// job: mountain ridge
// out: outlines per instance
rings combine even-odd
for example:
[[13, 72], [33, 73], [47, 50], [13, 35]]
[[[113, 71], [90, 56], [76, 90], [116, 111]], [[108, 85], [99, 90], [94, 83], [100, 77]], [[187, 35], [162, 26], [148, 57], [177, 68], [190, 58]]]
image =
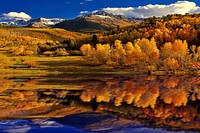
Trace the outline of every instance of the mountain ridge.
[[58, 18], [46, 18], [40, 17], [38, 18], [33, 18], [29, 20], [27, 20], [21, 19], [21, 20], [13, 18], [14, 19], [8, 19], [10, 20], [6, 19], [0, 20], [0, 25], [5, 26], [27, 26], [31, 25], [35, 23], [39, 23], [39, 22], [45, 25], [45, 26], [49, 26], [54, 25], [65, 20], [66, 19]]
[[133, 24], [141, 21], [141, 19], [137, 18], [128, 18], [124, 16], [119, 14], [117, 15], [115, 15], [111, 13], [106, 12], [102, 10], [99, 10], [94, 12], [79, 16], [73, 19], [69, 20], [64, 19], [60, 18], [45, 18], [41, 17], [37, 18], [33, 18], [29, 20], [26, 19], [26, 20], [21, 19], [21, 20], [13, 18], [14, 19], [7, 19], [0, 18], [0, 25], [3, 26], [14, 26], [33, 27], [45, 27], [60, 28], [72, 31], [88, 33], [98, 33], [102, 31], [108, 31], [116, 28], [120, 28], [129, 26], [133, 25]]
[[89, 14], [87, 14], [83, 15], [71, 20], [66, 20], [57, 24], [56, 24], [52, 27], [57, 28], [62, 28], [68, 30], [79, 32], [93, 33], [98, 32], [111, 30], [116, 28], [120, 28], [133, 25], [135, 23], [141, 21], [138, 19], [132, 18], [128, 18], [122, 15], [114, 15], [110, 13], [105, 12], [105, 11], [100, 10]]

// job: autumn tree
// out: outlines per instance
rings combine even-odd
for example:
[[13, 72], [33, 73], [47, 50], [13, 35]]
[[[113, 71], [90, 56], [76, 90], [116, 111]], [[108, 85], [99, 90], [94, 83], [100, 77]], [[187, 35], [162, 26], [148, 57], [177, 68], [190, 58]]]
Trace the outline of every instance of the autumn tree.
[[89, 44], [85, 44], [81, 46], [80, 49], [83, 55], [88, 56], [91, 54], [92, 50], [92, 46]]
[[100, 44], [97, 44], [96, 47], [95, 52], [94, 50], [92, 57], [93, 55], [93, 61], [97, 64], [106, 64], [107, 62], [110, 58], [111, 51], [110, 46], [109, 44], [102, 44], [104, 45]]
[[[186, 41], [179, 40], [175, 40], [175, 42], [171, 43], [172, 42], [165, 43], [163, 47], [161, 47], [161, 60], [164, 61], [166, 61], [162, 63], [166, 65], [164, 66], [168, 66], [165, 64], [169, 64], [170, 63], [172, 65], [172, 64], [176, 66], [176, 67], [172, 69], [174, 69], [178, 67], [179, 66], [183, 69], [183, 68], [187, 68], [188, 67], [190, 63], [190, 59], [188, 46]], [[171, 63], [170, 62], [171, 59], [172, 62]], [[179, 65], [177, 65], [178, 63]]]
[[134, 50], [135, 52], [135, 48], [132, 43], [133, 42], [127, 42], [124, 46], [124, 47], [126, 54], [129, 54], [133, 52]]
[[159, 53], [160, 55], [159, 49], [158, 49], [154, 38], [152, 38], [149, 40], [144, 38], [141, 40], [137, 40], [136, 44], [137, 42], [143, 52], [148, 56], [149, 60], [148, 59], [149, 66], [152, 66], [157, 67], [159, 59]]
[[111, 49], [109, 44], [97, 44], [95, 48], [94, 48], [89, 44], [84, 44], [80, 49], [82, 52], [84, 56], [85, 54], [87, 61], [88, 61], [94, 64], [96, 64], [100, 65], [105, 64], [109, 61], [111, 52]]
[[173, 58], [168, 58], [163, 61], [163, 65], [166, 71], [167, 70], [177, 70], [180, 66], [177, 60]]
[[112, 49], [111, 56], [110, 64], [114, 65], [115, 67], [116, 65], [119, 66], [126, 64], [125, 63], [125, 59], [126, 53], [125, 49], [124, 49], [122, 44], [120, 40], [116, 40], [114, 44], [114, 49]]

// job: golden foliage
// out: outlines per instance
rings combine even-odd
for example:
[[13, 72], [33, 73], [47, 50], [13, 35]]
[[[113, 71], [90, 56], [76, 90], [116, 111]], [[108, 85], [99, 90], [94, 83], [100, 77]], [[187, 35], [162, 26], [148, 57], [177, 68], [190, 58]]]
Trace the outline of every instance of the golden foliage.
[[81, 46], [80, 49], [83, 55], [88, 56], [91, 54], [92, 50], [92, 48], [90, 44], [85, 44]]
[[50, 56], [54, 54], [54, 52], [50, 51], [46, 51], [42, 53], [44, 54], [42, 55]]
[[38, 63], [34, 61], [28, 61], [24, 63], [26, 64], [24, 65], [26, 65], [30, 68], [33, 68], [38, 66]]
[[57, 50], [56, 48], [55, 55], [58, 56], [65, 56], [69, 55], [69, 54], [65, 48], [58, 48]]
[[169, 58], [163, 61], [163, 65], [166, 70], [177, 70], [179, 68], [179, 64], [177, 60], [173, 58]]

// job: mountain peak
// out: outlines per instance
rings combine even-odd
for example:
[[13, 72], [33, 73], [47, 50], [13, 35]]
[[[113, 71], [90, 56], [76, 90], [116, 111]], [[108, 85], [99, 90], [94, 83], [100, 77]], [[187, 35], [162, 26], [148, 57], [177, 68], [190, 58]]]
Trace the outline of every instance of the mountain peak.
[[131, 20], [122, 15], [113, 15], [112, 13], [108, 13], [102, 10], [100, 10], [95, 12], [94, 12], [90, 14], [80, 16], [72, 20], [67, 20], [63, 22], [57, 24], [53, 27], [60, 28], [62, 28], [73, 31], [76, 31], [88, 33], [96, 33], [98, 32], [111, 30], [118, 27], [124, 27], [132, 25], [135, 22]]
[[97, 15], [110, 16], [115, 16], [111, 13], [109, 13], [102, 10], [99, 10], [94, 12], [93, 11], [92, 15]]
[[119, 14], [115, 15], [111, 13], [105, 12], [107, 11], [99, 10], [97, 11], [96, 11], [90, 14], [84, 15], [81, 17], [88, 17], [95, 16], [99, 17], [104, 18], [116, 19], [128, 22], [132, 22], [136, 19], [131, 18], [127, 18], [126, 16]]

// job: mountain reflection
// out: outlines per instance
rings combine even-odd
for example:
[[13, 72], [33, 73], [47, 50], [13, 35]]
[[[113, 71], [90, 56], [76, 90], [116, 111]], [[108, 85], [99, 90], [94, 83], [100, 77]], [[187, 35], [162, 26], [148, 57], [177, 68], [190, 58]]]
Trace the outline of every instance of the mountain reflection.
[[[109, 113], [120, 118], [125, 118], [143, 123], [148, 126], [159, 127], [167, 127], [174, 130], [178, 130], [180, 129], [200, 131], [200, 77], [196, 76], [149, 76], [142, 75], [138, 76], [123, 77], [121, 76], [115, 77], [97, 77], [92, 79], [88, 77], [84, 78], [77, 78], [64, 77], [60, 79], [54, 77], [50, 80], [42, 79], [30, 79], [22, 78], [22, 80], [10, 78], [10, 79], [0, 78], [0, 119], [19, 118], [59, 118], [68, 116], [79, 113], [90, 112], [94, 110], [98, 112]], [[69, 88], [62, 88], [67, 87]]]

